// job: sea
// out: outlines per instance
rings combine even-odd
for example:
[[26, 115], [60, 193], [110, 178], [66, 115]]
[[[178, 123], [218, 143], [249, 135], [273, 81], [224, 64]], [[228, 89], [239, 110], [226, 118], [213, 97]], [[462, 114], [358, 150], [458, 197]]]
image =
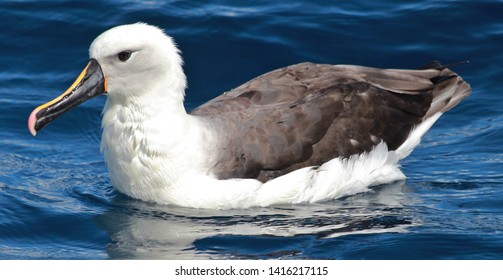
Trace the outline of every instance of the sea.
[[[472, 260], [503, 259], [503, 15], [503, 1], [499, 0], [345, 1], [299, 0], [288, 1], [240, 0], [185, 1], [127, 0], [82, 1], [46, 0], [6, 0], [0, 2], [0, 251], [1, 260], [58, 260], [151, 259], [342, 260]], [[87, 63], [89, 45], [96, 36], [115, 25], [144, 22], [162, 27], [174, 39], [182, 52], [188, 83], [185, 103], [188, 110], [265, 72], [304, 61], [334, 64], [353, 64], [384, 68], [417, 68], [433, 60], [447, 64], [470, 61], [451, 68], [472, 85], [472, 95], [439, 119], [412, 154], [400, 163], [407, 180], [373, 188], [367, 192], [321, 203], [277, 206], [236, 210], [204, 210], [154, 204], [132, 199], [114, 191], [100, 149], [101, 113], [106, 97], [99, 97], [85, 103], [56, 120], [34, 137], [28, 132], [27, 119], [33, 108], [59, 95], [72, 83]]]

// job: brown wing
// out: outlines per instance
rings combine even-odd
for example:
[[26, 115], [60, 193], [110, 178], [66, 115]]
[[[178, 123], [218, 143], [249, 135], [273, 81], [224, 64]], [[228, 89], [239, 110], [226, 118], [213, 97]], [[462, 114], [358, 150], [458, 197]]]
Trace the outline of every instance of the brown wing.
[[[451, 98], [452, 96], [469, 93], [469, 86], [450, 70], [441, 68], [421, 70], [388, 70], [357, 66], [338, 66], [302, 63], [273, 71], [265, 74], [196, 108], [191, 114], [206, 118], [218, 129], [222, 139], [214, 170], [219, 178], [257, 178], [263, 181], [276, 177], [301, 167], [319, 165], [335, 157], [345, 157], [371, 150], [380, 141], [385, 141], [391, 150], [398, 148], [407, 138], [413, 127], [436, 112], [430, 111], [433, 102], [436, 111], [447, 110], [457, 104], [462, 98]], [[460, 90], [452, 90], [447, 99], [445, 92], [452, 88], [459, 88], [464, 84], [464, 93]], [[441, 100], [435, 96], [442, 96]]]

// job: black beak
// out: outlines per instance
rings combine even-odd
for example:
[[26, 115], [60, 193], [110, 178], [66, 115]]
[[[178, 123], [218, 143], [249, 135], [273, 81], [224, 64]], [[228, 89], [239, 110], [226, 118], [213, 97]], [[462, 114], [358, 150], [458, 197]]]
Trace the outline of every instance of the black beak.
[[85, 101], [107, 92], [106, 83], [101, 67], [95, 59], [90, 59], [89, 63], [76, 80], [64, 93], [51, 101], [37, 107], [30, 115], [28, 122], [28, 127], [32, 135], [35, 136], [37, 132], [59, 116]]

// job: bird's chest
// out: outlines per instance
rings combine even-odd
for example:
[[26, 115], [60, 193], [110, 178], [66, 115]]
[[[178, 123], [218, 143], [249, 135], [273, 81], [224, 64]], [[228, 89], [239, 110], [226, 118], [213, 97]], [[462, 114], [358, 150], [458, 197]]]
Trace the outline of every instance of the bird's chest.
[[140, 122], [129, 123], [116, 119], [115, 121], [103, 124], [102, 144], [101, 148], [107, 165], [112, 183], [117, 190], [130, 196], [148, 201], [152, 197], [157, 196], [177, 180], [180, 171], [175, 162], [168, 148], [169, 146], [163, 141], [166, 137], [148, 123]]
[[192, 152], [190, 147], [199, 147], [199, 145], [192, 145], [189, 136], [182, 141], [175, 141], [175, 131], [166, 129], [158, 130], [159, 125], [154, 123], [146, 123], [136, 122], [132, 124], [118, 120], [103, 124], [102, 143], [101, 147], [113, 185], [119, 191], [133, 197], [145, 200], [154, 200], [153, 197], [163, 196], [185, 176], [191, 174], [203, 172], [199, 158], [196, 151]]
[[149, 155], [148, 150], [149, 143], [147, 139], [141, 137], [141, 131], [136, 130], [139, 128], [118, 122], [112, 125], [104, 126], [102, 137], [102, 141], [101, 148], [114, 186], [123, 192], [128, 193], [131, 191], [130, 189], [143, 184], [146, 176], [155, 169], [151, 161], [152, 155]]

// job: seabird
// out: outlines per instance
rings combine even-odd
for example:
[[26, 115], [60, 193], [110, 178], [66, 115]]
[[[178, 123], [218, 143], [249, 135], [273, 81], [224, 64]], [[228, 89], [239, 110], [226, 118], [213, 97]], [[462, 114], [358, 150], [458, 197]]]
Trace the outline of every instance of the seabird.
[[96, 96], [106, 94], [107, 101], [103, 111], [101, 147], [113, 185], [118, 191], [134, 198], [162, 204], [201, 208], [224, 209], [324, 201], [365, 191], [370, 187], [405, 179], [397, 161], [409, 155], [427, 131], [442, 114], [455, 106], [471, 92], [470, 86], [455, 73], [436, 61], [415, 70], [381, 69], [360, 66], [302, 63], [271, 71], [215, 98], [188, 113], [183, 105], [186, 83], [180, 53], [173, 40], [157, 27], [141, 23], [115, 27], [98, 36], [91, 45], [89, 63], [68, 90], [53, 100], [38, 107], [29, 115], [28, 128], [33, 135], [60, 115], [83, 102]]

